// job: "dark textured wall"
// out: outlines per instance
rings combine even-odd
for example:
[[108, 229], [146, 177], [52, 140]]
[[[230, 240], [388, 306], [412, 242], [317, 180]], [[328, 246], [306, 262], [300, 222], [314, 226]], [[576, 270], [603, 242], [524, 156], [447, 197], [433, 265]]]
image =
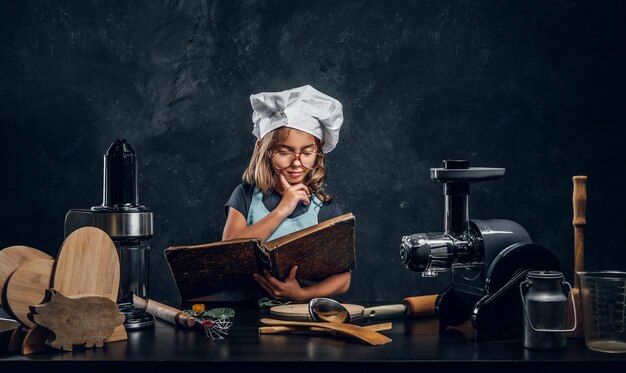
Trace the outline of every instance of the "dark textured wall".
[[357, 218], [357, 265], [348, 299], [392, 300], [438, 291], [447, 284], [447, 276], [428, 280], [405, 270], [399, 261], [398, 246], [402, 235], [443, 229], [443, 200], [441, 186], [429, 180], [429, 170], [446, 158], [468, 158], [474, 166], [507, 167], [506, 178], [472, 187], [470, 217], [512, 219], [525, 226], [535, 241], [555, 251], [572, 279], [573, 247], [571, 200], [572, 175], [588, 174], [587, 269], [626, 269], [623, 243], [625, 184], [623, 161], [626, 71], [626, 7], [623, 1], [514, 1], [4, 1], [0, 19], [0, 156], [2, 213], [0, 217], [0, 247], [21, 244], [33, 246], [55, 255], [63, 240], [63, 220], [67, 210], [101, 204], [103, 154], [115, 138], [127, 138], [138, 153], [140, 202], [154, 209], [156, 232], [152, 240], [150, 293], [154, 299], [171, 300], [178, 296], [162, 254], [167, 245], [204, 243], [219, 240], [224, 222], [223, 206], [248, 162], [254, 141], [248, 95], [261, 91], [280, 90], [310, 84], [344, 103], [345, 122], [338, 148], [330, 154], [328, 190]]

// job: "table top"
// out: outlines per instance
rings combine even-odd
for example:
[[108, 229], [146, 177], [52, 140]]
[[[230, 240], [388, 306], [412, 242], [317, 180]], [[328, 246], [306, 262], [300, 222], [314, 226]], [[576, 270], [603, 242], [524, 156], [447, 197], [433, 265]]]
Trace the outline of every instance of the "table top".
[[269, 364], [290, 365], [310, 362], [339, 364], [343, 363], [362, 364], [373, 367], [378, 364], [396, 364], [445, 365], [460, 366], [464, 364], [496, 364], [555, 365], [574, 364], [578, 367], [586, 364], [595, 367], [599, 364], [615, 364], [626, 367], [626, 354], [610, 354], [593, 351], [586, 348], [582, 339], [569, 339], [566, 349], [548, 351], [544, 350], [530, 350], [523, 347], [520, 339], [489, 341], [474, 341], [472, 327], [469, 323], [440, 332], [437, 319], [433, 316], [417, 318], [393, 319], [393, 329], [381, 332], [393, 340], [383, 346], [371, 346], [351, 338], [311, 332], [296, 334], [258, 334], [260, 317], [273, 317], [267, 309], [261, 309], [255, 305], [230, 305], [235, 312], [234, 323], [226, 340], [217, 341], [207, 338], [201, 329], [189, 329], [177, 326], [158, 319], [153, 327], [128, 332], [128, 340], [104, 344], [103, 348], [87, 349], [76, 348], [73, 352], [61, 352], [41, 353], [24, 356], [5, 352], [0, 354], [0, 366], [27, 365], [55, 361], [69, 365], [88, 364], [141, 364], [144, 368], [148, 363], [202, 364], [227, 365], [238, 364]]

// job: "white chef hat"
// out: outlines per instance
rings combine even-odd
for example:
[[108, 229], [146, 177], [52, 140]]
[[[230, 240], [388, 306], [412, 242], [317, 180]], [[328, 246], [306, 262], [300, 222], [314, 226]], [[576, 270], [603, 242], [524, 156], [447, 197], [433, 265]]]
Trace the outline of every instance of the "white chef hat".
[[269, 132], [280, 127], [284, 126], [304, 131], [325, 142], [322, 151], [327, 153], [333, 150], [338, 142], [339, 132], [343, 122], [342, 106], [339, 101], [317, 90], [309, 85], [278, 92], [264, 92], [251, 95], [250, 100], [253, 111], [252, 118], [254, 124], [253, 133], [259, 140]]

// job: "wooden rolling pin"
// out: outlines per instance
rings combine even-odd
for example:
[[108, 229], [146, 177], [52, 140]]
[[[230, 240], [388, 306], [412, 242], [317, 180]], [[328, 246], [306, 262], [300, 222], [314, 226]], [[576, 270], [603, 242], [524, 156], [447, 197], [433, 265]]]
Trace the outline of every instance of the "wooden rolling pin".
[[435, 315], [435, 303], [438, 296], [437, 294], [433, 295], [419, 296], [409, 297], [405, 298], [402, 302], [406, 308], [406, 316], [413, 317], [419, 317], [426, 316]]
[[[573, 194], [572, 198], [573, 210], [574, 244], [574, 286], [572, 290], [572, 294], [576, 315], [576, 321], [575, 330], [567, 334], [569, 338], [583, 338], [583, 334], [584, 328], [582, 318], [582, 308], [580, 296], [580, 285], [576, 272], [584, 271], [584, 227], [586, 224], [586, 203], [587, 197], [586, 186], [587, 176], [573, 176]], [[567, 317], [568, 329], [574, 328], [574, 321], [573, 308], [568, 299]]]
[[195, 325], [196, 321], [194, 317], [180, 310], [152, 300], [142, 298], [136, 295], [133, 295], [133, 304], [134, 306], [152, 314], [159, 318], [171, 323], [187, 327], [192, 327]]

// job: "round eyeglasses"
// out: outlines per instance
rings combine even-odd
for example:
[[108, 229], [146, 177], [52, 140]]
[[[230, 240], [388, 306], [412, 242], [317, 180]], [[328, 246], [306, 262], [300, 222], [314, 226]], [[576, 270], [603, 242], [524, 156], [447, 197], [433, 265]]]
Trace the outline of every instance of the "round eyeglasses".
[[277, 169], [280, 170], [288, 168], [298, 159], [303, 168], [309, 170], [313, 170], [319, 167], [323, 158], [323, 153], [309, 151], [305, 152], [281, 151], [269, 151], [270, 158], [273, 166]]

